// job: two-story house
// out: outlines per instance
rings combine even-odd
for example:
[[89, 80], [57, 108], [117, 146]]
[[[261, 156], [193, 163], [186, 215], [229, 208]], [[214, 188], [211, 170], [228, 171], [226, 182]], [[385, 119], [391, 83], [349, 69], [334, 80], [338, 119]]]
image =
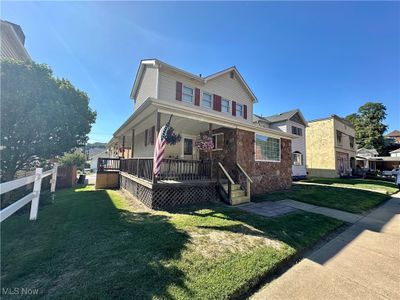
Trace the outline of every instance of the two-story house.
[[307, 167], [310, 176], [315, 177], [335, 177], [351, 175], [353, 169], [355, 168], [356, 158], [355, 129], [351, 122], [336, 115], [325, 118], [309, 121], [306, 133], [306, 145]]
[[306, 133], [307, 122], [299, 109], [293, 110], [275, 115], [263, 117], [263, 116], [254, 115], [254, 122], [263, 127], [265, 127], [280, 130], [297, 136], [299, 137], [292, 141], [292, 177], [295, 179], [299, 179], [307, 177], [306, 160]]
[[[121, 187], [129, 190], [147, 205], [154, 208], [216, 198], [213, 191], [218, 191], [227, 202], [234, 204], [250, 201], [250, 193], [257, 194], [272, 190], [289, 188], [292, 182], [291, 173], [291, 142], [295, 135], [271, 128], [263, 128], [253, 123], [253, 105], [258, 101], [235, 66], [205, 77], [195, 75], [155, 59], [141, 61], [133, 86], [131, 94], [134, 104], [134, 112], [115, 133], [109, 144], [110, 152], [124, 158], [121, 162]], [[181, 135], [180, 143], [166, 146], [160, 177], [154, 178], [151, 169], [155, 140], [161, 127], [168, 121], [172, 114], [171, 125], [177, 134]], [[207, 135], [213, 138], [214, 148], [211, 154], [201, 152], [196, 146], [196, 141], [201, 135]], [[158, 191], [164, 188], [164, 196], [159, 196]], [[176, 200], [168, 200], [170, 195]], [[205, 184], [207, 188], [201, 189]]]

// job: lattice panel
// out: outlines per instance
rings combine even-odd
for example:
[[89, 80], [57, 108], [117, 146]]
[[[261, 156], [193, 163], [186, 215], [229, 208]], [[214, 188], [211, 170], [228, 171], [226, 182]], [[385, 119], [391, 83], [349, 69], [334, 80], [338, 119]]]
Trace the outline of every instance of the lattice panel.
[[186, 186], [180, 187], [176, 185], [172, 187], [166, 187], [160, 188], [153, 190], [153, 209], [160, 209], [182, 205], [189, 204], [212, 201], [216, 201], [217, 197], [215, 185], [193, 186]]
[[121, 177], [121, 188], [123, 188], [129, 192], [145, 205], [150, 208], [152, 208], [152, 197], [153, 191], [150, 189], [134, 181], [129, 179], [122, 176]]

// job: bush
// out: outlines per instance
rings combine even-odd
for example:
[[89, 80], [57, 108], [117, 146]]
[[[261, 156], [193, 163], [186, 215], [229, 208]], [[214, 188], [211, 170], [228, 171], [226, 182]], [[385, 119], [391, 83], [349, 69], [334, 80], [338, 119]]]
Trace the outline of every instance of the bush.
[[74, 151], [76, 152], [69, 153], [65, 153], [60, 159], [60, 164], [66, 166], [71, 166], [75, 165], [79, 167], [80, 166], [81, 166], [85, 163], [86, 159], [86, 158], [85, 154], [79, 151]]

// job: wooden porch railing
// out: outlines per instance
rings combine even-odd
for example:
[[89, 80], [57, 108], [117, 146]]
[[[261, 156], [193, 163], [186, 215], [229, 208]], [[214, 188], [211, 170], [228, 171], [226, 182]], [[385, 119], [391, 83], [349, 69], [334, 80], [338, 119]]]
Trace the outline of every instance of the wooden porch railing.
[[[220, 162], [218, 162], [217, 178], [218, 186], [218, 190], [224, 201], [230, 204], [231, 204], [232, 196], [232, 185], [235, 184], [235, 183], [229, 174]], [[228, 187], [227, 191], [225, 190], [224, 185], [224, 181], [227, 181], [227, 187]]]
[[[239, 173], [238, 175], [238, 179], [242, 189], [245, 191], [247, 197], [250, 199], [251, 195], [251, 184], [254, 182], [244, 170], [239, 163], [236, 163]], [[243, 175], [245, 179], [244, 182], [241, 179], [241, 175]]]
[[118, 158], [98, 158], [97, 167], [97, 171], [103, 172], [104, 171], [119, 171], [120, 169], [120, 159]]
[[[192, 181], [193, 180], [211, 180], [211, 161], [207, 160], [193, 160], [171, 159], [163, 159], [161, 166], [160, 175], [156, 180]], [[120, 170], [127, 173], [149, 181], [154, 181], [153, 174], [153, 158], [132, 158], [130, 159], [121, 159]]]

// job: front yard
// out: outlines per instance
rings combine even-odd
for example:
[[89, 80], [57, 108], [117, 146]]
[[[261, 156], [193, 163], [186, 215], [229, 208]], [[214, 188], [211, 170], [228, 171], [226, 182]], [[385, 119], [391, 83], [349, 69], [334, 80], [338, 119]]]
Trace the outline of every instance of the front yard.
[[390, 198], [390, 195], [398, 191], [397, 187], [392, 183], [382, 181], [359, 179], [337, 179], [315, 178], [304, 181], [312, 184], [294, 183], [291, 189], [283, 191], [273, 192], [264, 195], [253, 197], [252, 201], [258, 202], [263, 201], [275, 201], [289, 199], [300, 201], [319, 206], [323, 206], [350, 212], [355, 213], [364, 213]]
[[242, 295], [277, 267], [300, 251], [315, 244], [319, 239], [340, 226], [343, 222], [320, 215], [300, 212], [273, 219], [256, 216], [222, 204], [210, 204], [183, 209], [173, 212], [156, 212], [140, 208], [125, 198], [117, 191], [95, 190], [91, 187], [57, 192], [54, 202], [40, 208], [37, 222], [29, 222], [26, 214], [12, 217], [2, 224], [1, 233], [2, 272], [1, 283], [3, 288], [25, 287], [39, 289], [42, 296], [64, 298], [119, 298], [142, 299], [159, 298], [188, 299], [221, 299]]

